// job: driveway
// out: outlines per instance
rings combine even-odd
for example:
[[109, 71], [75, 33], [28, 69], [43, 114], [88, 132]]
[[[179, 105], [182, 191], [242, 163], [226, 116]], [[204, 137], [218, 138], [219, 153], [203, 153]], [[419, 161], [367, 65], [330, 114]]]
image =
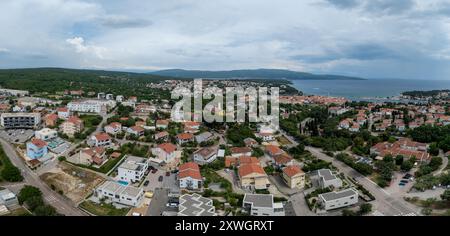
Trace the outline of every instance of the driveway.
[[313, 155], [322, 160], [330, 162], [335, 166], [342, 172], [349, 177], [354, 179], [371, 193], [375, 196], [376, 200], [373, 202], [375, 210], [377, 210], [383, 214], [388, 216], [403, 215], [413, 213], [420, 214], [420, 209], [409, 203], [403, 200], [403, 198], [398, 196], [394, 196], [390, 193], [384, 189], [379, 187], [378, 185], [368, 178], [362, 175], [361, 174], [345, 164], [337, 160], [322, 153], [321, 149], [310, 147], [306, 147], [305, 149], [311, 152]]
[[311, 211], [310, 210], [306, 202], [306, 200], [303, 193], [298, 193], [296, 194], [291, 196], [288, 201], [288, 206], [293, 208], [294, 211], [296, 216], [316, 216], [316, 214]]
[[163, 212], [164, 212], [166, 208], [166, 204], [168, 203], [168, 199], [169, 189], [159, 188], [154, 191], [154, 194], [146, 213], [146, 216], [161, 216]]

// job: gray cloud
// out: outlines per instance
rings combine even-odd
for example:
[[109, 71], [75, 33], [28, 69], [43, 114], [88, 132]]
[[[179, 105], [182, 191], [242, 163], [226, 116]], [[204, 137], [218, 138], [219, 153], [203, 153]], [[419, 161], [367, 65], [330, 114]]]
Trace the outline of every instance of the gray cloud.
[[345, 9], [352, 8], [356, 7], [360, 5], [360, 1], [356, 0], [324, 0], [330, 4], [335, 6], [336, 7]]
[[[50, 1], [28, 0], [3, 0], [0, 10], [0, 53], [2, 59], [1, 68], [48, 66], [126, 70], [152, 70], [170, 68], [201, 69], [215, 70], [253, 68], [279, 68], [311, 72], [349, 74], [364, 77], [399, 77], [418, 78], [425, 74], [426, 68], [433, 68], [432, 77], [450, 77], [450, 70], [447, 66], [450, 60], [450, 29], [447, 22], [450, 15], [450, 3], [446, 0], [430, 0], [426, 1], [412, 0], [288, 0], [270, 1], [250, 0], [239, 2], [226, 0], [206, 1], [179, 1], [135, 0], [126, 1], [116, 0], [54, 0]], [[40, 56], [33, 57], [30, 52], [39, 52]]]

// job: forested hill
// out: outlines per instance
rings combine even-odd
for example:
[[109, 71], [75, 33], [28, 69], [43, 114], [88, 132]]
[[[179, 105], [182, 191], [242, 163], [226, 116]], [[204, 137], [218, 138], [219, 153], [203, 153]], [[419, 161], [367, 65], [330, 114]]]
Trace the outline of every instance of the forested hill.
[[0, 87], [11, 89], [27, 90], [31, 92], [48, 92], [52, 93], [58, 91], [63, 91], [67, 89], [74, 90], [82, 89], [86, 91], [103, 92], [108, 92], [116, 94], [130, 95], [137, 94], [144, 94], [146, 89], [145, 84], [152, 82], [158, 82], [162, 80], [173, 79], [169, 77], [139, 73], [118, 72], [112, 71], [90, 70], [64, 69], [60, 68], [38, 68], [34, 69], [8, 69], [0, 70]]
[[240, 70], [220, 71], [211, 71], [191, 70], [173, 69], [168, 70], [164, 70], [152, 72], [149, 72], [149, 74], [165, 76], [177, 77], [182, 78], [248, 78], [271, 79], [278, 79], [301, 80], [363, 80], [365, 79], [354, 77], [335, 75], [321, 75], [302, 72], [291, 71], [287, 70], [273, 69]]

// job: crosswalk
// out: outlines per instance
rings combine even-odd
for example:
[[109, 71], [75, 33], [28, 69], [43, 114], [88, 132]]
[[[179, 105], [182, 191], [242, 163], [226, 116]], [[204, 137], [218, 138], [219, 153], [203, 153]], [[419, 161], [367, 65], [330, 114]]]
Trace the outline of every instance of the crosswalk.
[[50, 195], [51, 196], [46, 196], [45, 199], [48, 203], [52, 203], [57, 201], [57, 200], [54, 196]]
[[412, 212], [410, 213], [404, 213], [396, 215], [394, 216], [417, 216], [417, 214]]

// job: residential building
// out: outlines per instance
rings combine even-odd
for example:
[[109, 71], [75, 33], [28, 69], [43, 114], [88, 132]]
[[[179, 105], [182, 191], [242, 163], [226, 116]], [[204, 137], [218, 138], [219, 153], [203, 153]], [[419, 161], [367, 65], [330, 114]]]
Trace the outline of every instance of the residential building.
[[159, 129], [167, 129], [169, 124], [169, 121], [167, 120], [157, 120], [156, 123], [156, 128]]
[[289, 188], [293, 189], [294, 188], [300, 188], [300, 189], [304, 188], [306, 180], [305, 176], [306, 176], [304, 172], [301, 170], [299, 166], [295, 166], [294, 165], [283, 168], [283, 176], [282, 174], [283, 179]]
[[100, 147], [95, 147], [93, 148], [86, 148], [79, 151], [77, 160], [75, 161], [79, 164], [87, 165], [91, 165], [93, 164], [99, 166], [101, 166], [106, 160], [106, 152], [104, 148]]
[[148, 159], [140, 157], [132, 156], [126, 156], [126, 158], [124, 162], [118, 167], [118, 174], [117, 176], [119, 180], [125, 181], [129, 183], [133, 183], [141, 181], [144, 177], [145, 173], [147, 170], [149, 166]]
[[233, 157], [250, 156], [252, 155], [252, 149], [248, 147], [234, 147], [229, 150], [231, 150], [231, 154]]
[[4, 190], [0, 190], [0, 205], [4, 205], [8, 208], [15, 207], [13, 206], [18, 206], [19, 204], [17, 196], [11, 191], [8, 189], [2, 189]]
[[204, 165], [210, 163], [211, 163], [216, 160], [217, 156], [217, 148], [207, 147], [206, 148], [202, 148], [197, 151], [193, 153], [193, 157], [194, 161], [195, 162], [200, 165]]
[[0, 117], [1, 125], [6, 129], [31, 128], [30, 129], [38, 128], [37, 127], [41, 121], [41, 117], [40, 113], [2, 113]]
[[57, 124], [58, 119], [58, 115], [56, 114], [49, 114], [44, 117], [45, 126], [48, 127], [55, 127]]
[[331, 186], [337, 189], [338, 188], [342, 187], [342, 180], [334, 175], [329, 169], [322, 169], [317, 171], [319, 179], [319, 184], [320, 188], [324, 188], [331, 187]]
[[90, 101], [74, 101], [76, 102], [71, 102], [67, 104], [67, 109], [68, 107], [69, 111], [75, 112], [88, 113], [101, 113], [103, 109], [104, 111], [105, 109], [102, 103]]
[[104, 127], [105, 132], [112, 135], [115, 135], [121, 132], [122, 130], [122, 124], [118, 122], [113, 122], [108, 125]]
[[163, 132], [159, 132], [154, 135], [154, 139], [158, 141], [158, 140], [162, 140], [167, 142], [169, 137], [169, 133], [166, 131], [161, 131]]
[[101, 132], [90, 137], [89, 141], [88, 139], [88, 143], [90, 146], [103, 147], [107, 147], [112, 145], [112, 139], [107, 133]]
[[38, 139], [34, 139], [32, 140], [26, 144], [27, 156], [31, 159], [38, 159], [42, 158], [46, 155], [48, 154], [48, 145], [45, 141]]
[[254, 163], [250, 164], [240, 164], [238, 170], [238, 174], [240, 181], [241, 186], [242, 188], [253, 189], [267, 189], [270, 185], [270, 183], [267, 175], [262, 167], [258, 164], [252, 164]]
[[281, 168], [287, 166], [293, 165], [294, 163], [294, 159], [289, 155], [285, 153], [278, 155], [274, 157], [273, 158], [273, 163], [276, 167]]
[[356, 204], [358, 201], [358, 192], [351, 188], [350, 189], [346, 189], [338, 192], [330, 192], [318, 195], [319, 201], [322, 207], [326, 210], [331, 210], [348, 206]]
[[139, 126], [133, 126], [127, 129], [127, 133], [132, 134], [130, 135], [134, 135], [138, 137], [143, 136], [145, 132], [144, 128], [143, 128]]
[[190, 162], [180, 165], [178, 175], [179, 185], [181, 189], [196, 190], [201, 189], [202, 187], [202, 178], [198, 164], [197, 164], [193, 162]]
[[251, 138], [246, 138], [245, 137], [244, 142], [246, 146], [247, 147], [251, 147], [249, 148], [256, 147], [258, 146], [258, 142], [255, 139]]
[[247, 211], [251, 216], [285, 216], [285, 213], [283, 204], [279, 202], [275, 204], [272, 194], [250, 194], [246, 193], [243, 199], [243, 206], [242, 204], [243, 209]]
[[182, 145], [183, 144], [194, 141], [194, 135], [190, 133], [180, 133], [182, 134], [178, 134], [176, 137], [178, 144]]
[[394, 157], [401, 155], [407, 158], [415, 157], [418, 161], [425, 162], [430, 160], [431, 158], [430, 154], [427, 152], [429, 145], [425, 144], [426, 143], [415, 142], [407, 138], [403, 138], [393, 143], [385, 142], [379, 143], [370, 148], [370, 153], [378, 156], [378, 159], [383, 159], [386, 155], [390, 155]]
[[70, 137], [72, 137], [77, 133], [81, 133], [84, 127], [83, 120], [75, 116], [71, 116], [73, 117], [70, 117], [64, 122], [60, 125], [60, 128], [62, 132]]
[[57, 131], [52, 129], [46, 128], [40, 130], [39, 131], [35, 131], [35, 138], [45, 141], [47, 141], [54, 138], [58, 137]]
[[273, 158], [276, 156], [283, 154], [285, 152], [282, 149], [277, 146], [273, 145], [267, 145], [266, 147], [265, 145], [265, 150], [268, 155]]
[[97, 187], [94, 193], [97, 198], [101, 199], [105, 199], [110, 201], [116, 203], [128, 206], [136, 207], [140, 206], [143, 200], [144, 196], [144, 192], [142, 188], [138, 188], [131, 186], [125, 186], [113, 181], [107, 181], [98, 187]]
[[162, 143], [164, 144], [159, 144], [157, 147], [152, 149], [152, 154], [154, 155], [160, 160], [164, 161], [165, 163], [169, 163], [173, 162], [176, 158], [177, 156], [176, 152], [177, 148], [176, 146], [170, 143]]
[[70, 112], [68, 108], [66, 107], [59, 107], [61, 108], [57, 108], [57, 112], [58, 118], [63, 119], [64, 119], [64, 120], [69, 118], [70, 116]]
[[214, 216], [218, 215], [215, 212], [215, 208], [211, 199], [203, 197], [200, 195], [196, 193], [195, 193], [191, 195], [187, 194], [182, 195], [179, 199], [178, 213], [177, 216]]
[[208, 132], [204, 132], [200, 134], [195, 136], [195, 141], [196, 139], [197, 143], [200, 143], [208, 141], [213, 140], [214, 136], [212, 133]]

